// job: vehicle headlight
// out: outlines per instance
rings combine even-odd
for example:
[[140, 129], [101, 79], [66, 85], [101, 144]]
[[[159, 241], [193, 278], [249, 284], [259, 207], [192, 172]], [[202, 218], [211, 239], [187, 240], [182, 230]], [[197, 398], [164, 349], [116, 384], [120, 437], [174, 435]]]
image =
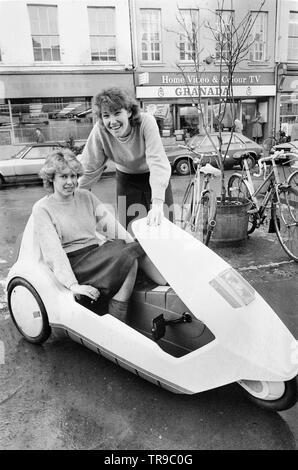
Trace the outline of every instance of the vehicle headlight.
[[208, 283], [234, 308], [239, 308], [243, 306], [247, 305], [253, 301], [255, 297], [255, 291], [253, 287], [240, 275], [232, 268], [228, 268]]

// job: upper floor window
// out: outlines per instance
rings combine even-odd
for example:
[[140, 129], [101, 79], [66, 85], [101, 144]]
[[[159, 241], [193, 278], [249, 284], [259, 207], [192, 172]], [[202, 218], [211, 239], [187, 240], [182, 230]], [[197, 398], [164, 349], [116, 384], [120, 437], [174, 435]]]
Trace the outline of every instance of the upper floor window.
[[234, 10], [217, 10], [216, 13], [217, 18], [216, 23], [216, 30], [215, 34], [216, 44], [216, 60], [224, 59], [228, 60], [232, 52], [235, 31], [234, 20]]
[[198, 10], [192, 9], [180, 9], [178, 18], [179, 26], [179, 52], [181, 61], [191, 61], [195, 59], [195, 54], [199, 52], [198, 41], [199, 14]]
[[159, 9], [141, 9], [141, 45], [142, 61], [152, 62], [156, 62], [161, 60], [161, 13]]
[[297, 61], [298, 59], [298, 12], [290, 11], [289, 22], [288, 43], [288, 60], [291, 61]]
[[60, 45], [58, 29], [57, 12], [57, 6], [33, 5], [28, 5], [29, 16], [31, 25], [31, 31], [33, 48], [34, 58], [35, 61], [60, 61]]
[[268, 12], [252, 12], [251, 15], [252, 22], [251, 39], [252, 44], [250, 48], [249, 56], [249, 60], [258, 62], [266, 60], [267, 46], [267, 32]]
[[116, 42], [115, 19], [115, 7], [88, 7], [88, 13], [90, 33], [91, 53], [91, 57], [92, 61], [116, 61]]

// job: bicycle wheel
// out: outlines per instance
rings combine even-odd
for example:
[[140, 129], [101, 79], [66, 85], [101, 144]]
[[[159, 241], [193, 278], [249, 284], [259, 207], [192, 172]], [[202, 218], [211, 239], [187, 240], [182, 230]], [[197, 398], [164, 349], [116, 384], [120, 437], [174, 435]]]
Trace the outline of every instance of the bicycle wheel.
[[[228, 182], [228, 193], [229, 197], [241, 198], [251, 202], [251, 205], [250, 210], [255, 206], [251, 200], [250, 192], [246, 180], [244, 180], [242, 176], [237, 174], [232, 174]], [[254, 232], [257, 226], [257, 213], [249, 213], [249, 219], [247, 233], [248, 235]]]
[[209, 243], [213, 230], [215, 226], [216, 212], [217, 202], [216, 197], [213, 191], [207, 190], [203, 194], [197, 208], [195, 220], [195, 225], [194, 230], [196, 235], [195, 236], [207, 246]]
[[289, 184], [281, 186], [278, 190], [278, 195], [276, 195], [272, 206], [272, 215], [277, 236], [281, 245], [290, 258], [297, 262], [298, 262], [298, 170], [290, 175], [287, 182]]
[[181, 207], [181, 228], [185, 230], [185, 229], [189, 228], [190, 230], [192, 223], [192, 218], [194, 199], [194, 183], [192, 180], [188, 185], [184, 195]]

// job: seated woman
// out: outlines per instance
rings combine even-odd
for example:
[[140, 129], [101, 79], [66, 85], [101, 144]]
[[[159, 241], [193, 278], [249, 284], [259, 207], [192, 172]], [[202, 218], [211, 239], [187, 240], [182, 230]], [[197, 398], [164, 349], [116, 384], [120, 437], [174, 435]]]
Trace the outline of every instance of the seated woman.
[[[38, 239], [44, 260], [54, 273], [59, 282], [72, 291], [75, 296], [87, 296], [93, 301], [97, 301], [101, 295], [108, 300], [108, 313], [120, 319], [125, 320], [129, 300], [135, 283], [138, 266], [157, 284], [166, 284], [165, 280], [156, 269], [143, 250], [139, 243], [134, 240], [97, 197], [89, 191], [77, 188], [78, 184], [78, 177], [83, 174], [83, 167], [70, 150], [59, 149], [48, 156], [42, 169], [40, 175], [49, 194], [35, 203], [33, 207], [34, 229]], [[100, 239], [96, 233], [100, 230]]]

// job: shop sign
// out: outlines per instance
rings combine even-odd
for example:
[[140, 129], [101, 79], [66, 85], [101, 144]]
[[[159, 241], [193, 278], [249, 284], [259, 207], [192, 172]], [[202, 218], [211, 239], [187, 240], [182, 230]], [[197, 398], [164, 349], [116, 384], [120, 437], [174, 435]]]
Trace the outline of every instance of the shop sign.
[[[229, 82], [229, 78], [226, 72], [221, 74], [212, 72], [202, 72], [198, 75], [192, 72], [181, 74], [183, 73], [171, 73], [149, 72], [145, 73], [140, 73], [139, 76], [140, 80], [138, 85], [159, 86], [199, 86], [197, 85], [206, 86], [226, 86]], [[275, 85], [275, 77], [273, 72], [262, 72], [258, 73], [248, 72], [234, 72], [232, 79], [233, 85], [238, 86], [270, 85]]]
[[[224, 86], [189, 86], [156, 86], [136, 87], [136, 96], [138, 99], [149, 98], [197, 98], [201, 95], [201, 98], [212, 97], [226, 96], [228, 88]], [[266, 85], [262, 86], [254, 85], [249, 85], [247, 86], [234, 86], [233, 91], [234, 97], [272, 96], [275, 96], [276, 92], [276, 85]]]

